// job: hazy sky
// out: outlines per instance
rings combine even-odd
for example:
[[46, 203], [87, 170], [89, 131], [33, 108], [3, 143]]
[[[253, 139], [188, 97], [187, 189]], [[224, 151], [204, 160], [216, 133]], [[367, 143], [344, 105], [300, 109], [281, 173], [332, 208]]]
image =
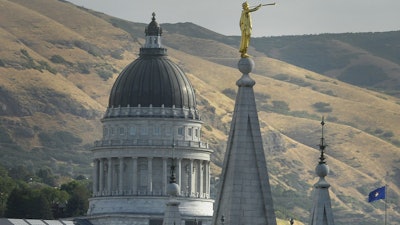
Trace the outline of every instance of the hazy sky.
[[[253, 36], [270, 36], [289, 35], [350, 32], [372, 32], [400, 30], [400, 0], [274, 0], [248, 0], [250, 5], [264, 4], [276, 2], [275, 6], [263, 7], [252, 14], [253, 24]], [[238, 25], [241, 11], [241, 5], [245, 0], [144, 0], [140, 1], [134, 0], [67, 0], [77, 5], [81, 6], [134, 22], [150, 23], [152, 11], [156, 13], [156, 18], [159, 23], [191, 22], [219, 33], [227, 35], [240, 35], [240, 30]]]

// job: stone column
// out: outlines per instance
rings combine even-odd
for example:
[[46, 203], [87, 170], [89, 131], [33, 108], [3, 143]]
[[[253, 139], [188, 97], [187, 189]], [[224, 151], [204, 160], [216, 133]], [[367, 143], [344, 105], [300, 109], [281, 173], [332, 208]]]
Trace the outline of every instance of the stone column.
[[112, 189], [111, 191], [112, 187], [112, 159], [110, 156], [108, 159], [107, 169], [108, 169], [107, 173], [108, 171], [107, 178], [107, 190], [109, 195], [111, 195]]
[[169, 175], [168, 173], [167, 164], [167, 158], [163, 158], [163, 171], [162, 175], [163, 173], [162, 182], [162, 195], [166, 195], [166, 190], [168, 179], [167, 179]]
[[205, 166], [206, 172], [206, 189], [205, 193], [206, 193], [209, 198], [210, 196], [210, 177], [211, 179], [210, 172], [210, 161], [207, 161]]
[[180, 157], [178, 160], [178, 165], [177, 172], [176, 177], [177, 175], [177, 183], [181, 188], [182, 190], [182, 184], [181, 180], [182, 176], [181, 177], [182, 171], [182, 160]]
[[136, 157], [132, 157], [132, 193], [133, 195], [137, 195], [137, 175], [138, 177], [137, 170], [137, 159]]
[[203, 197], [204, 194], [202, 193], [204, 192], [203, 189], [204, 181], [203, 183], [204, 179], [204, 162], [203, 160], [199, 160], [199, 189], [200, 197]]
[[148, 182], [147, 187], [148, 193], [146, 194], [151, 195], [152, 195], [153, 190], [152, 189], [152, 162], [153, 158], [151, 157], [149, 157], [148, 160]]
[[99, 173], [100, 171], [99, 180], [99, 191], [102, 196], [103, 192], [102, 194], [104, 187], [104, 162], [103, 158], [101, 158], [99, 159], [100, 163], [99, 161], [100, 165], [100, 169]]
[[191, 197], [194, 188], [193, 187], [193, 159], [190, 159], [189, 177], [189, 194]]
[[119, 159], [119, 180], [118, 184], [119, 190], [119, 195], [123, 195], [123, 187], [124, 186], [123, 179], [124, 181], [123, 173], [124, 163], [124, 159], [125, 158], [121, 157]]
[[97, 183], [98, 168], [97, 159], [93, 159], [93, 168], [92, 172], [94, 173], [92, 173], [93, 179], [93, 184], [92, 182], [93, 188], [92, 187], [93, 191], [93, 196], [96, 196], [96, 194], [98, 190], [97, 191], [98, 187], [97, 189], [98, 181]]

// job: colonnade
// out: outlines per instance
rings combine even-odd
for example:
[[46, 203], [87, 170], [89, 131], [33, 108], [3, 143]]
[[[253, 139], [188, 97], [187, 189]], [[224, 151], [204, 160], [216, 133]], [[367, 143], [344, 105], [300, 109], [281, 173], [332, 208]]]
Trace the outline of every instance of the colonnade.
[[[109, 196], [130, 195], [153, 196], [167, 196], [166, 191], [171, 173], [171, 166], [172, 158], [148, 157], [109, 157], [94, 159], [93, 192], [93, 196]], [[210, 162], [206, 160], [180, 158], [174, 159], [176, 182], [181, 188], [181, 196], [197, 198], [209, 198], [210, 194]]]

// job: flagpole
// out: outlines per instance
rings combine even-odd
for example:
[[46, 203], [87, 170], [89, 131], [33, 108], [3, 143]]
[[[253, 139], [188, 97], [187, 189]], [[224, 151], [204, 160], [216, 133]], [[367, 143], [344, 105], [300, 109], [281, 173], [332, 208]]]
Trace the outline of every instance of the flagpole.
[[383, 224], [387, 225], [387, 202], [388, 194], [387, 196], [388, 190], [388, 186], [386, 182], [385, 187], [385, 223]]
[[385, 178], [385, 220], [384, 218], [385, 222], [384, 224], [387, 225], [387, 218], [388, 216], [387, 211], [388, 191], [389, 176], [389, 172], [387, 170]]

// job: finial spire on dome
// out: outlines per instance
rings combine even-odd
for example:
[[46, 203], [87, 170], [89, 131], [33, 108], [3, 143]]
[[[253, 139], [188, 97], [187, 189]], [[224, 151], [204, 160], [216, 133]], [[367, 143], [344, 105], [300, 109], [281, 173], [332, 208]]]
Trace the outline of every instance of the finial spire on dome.
[[152, 14], [152, 20], [146, 28], [145, 30], [146, 38], [145, 48], [160, 48], [162, 47], [161, 42], [162, 29], [158, 23], [157, 24], [156, 17], [155, 19], [156, 14], [154, 11]]

